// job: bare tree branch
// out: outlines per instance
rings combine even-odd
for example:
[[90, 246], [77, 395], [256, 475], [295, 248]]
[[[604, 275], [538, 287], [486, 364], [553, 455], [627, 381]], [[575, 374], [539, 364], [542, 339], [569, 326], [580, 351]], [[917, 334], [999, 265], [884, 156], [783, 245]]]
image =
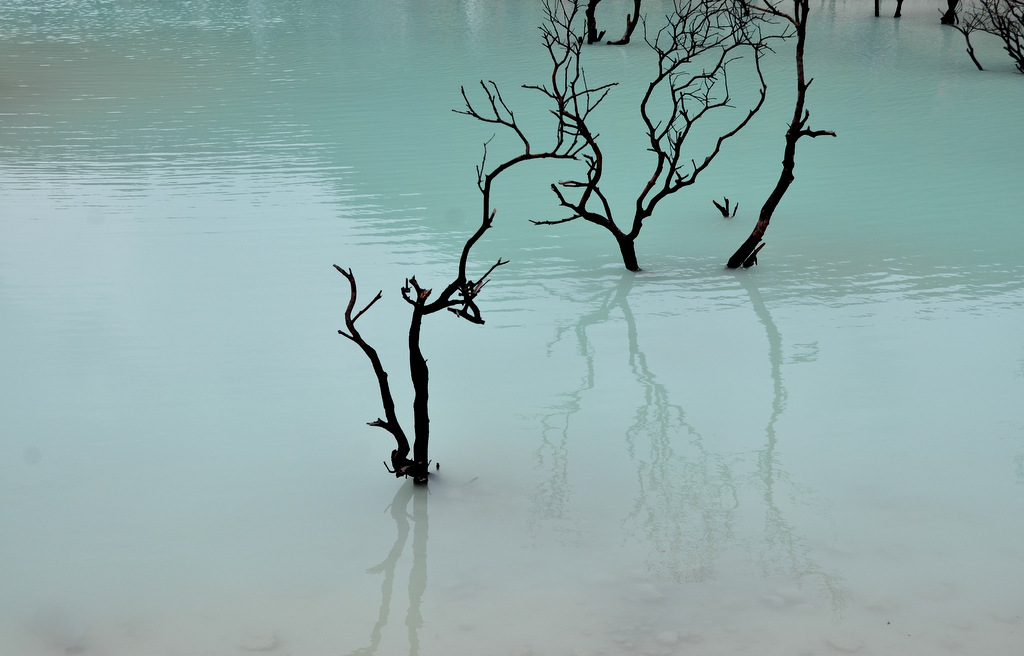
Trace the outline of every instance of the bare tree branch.
[[806, 127], [810, 114], [805, 108], [806, 93], [813, 79], [805, 79], [804, 66], [804, 54], [809, 0], [793, 0], [793, 14], [787, 14], [768, 2], [763, 5], [746, 5], [753, 11], [777, 17], [789, 22], [795, 32], [797, 39], [795, 53], [797, 95], [792, 119], [786, 133], [782, 171], [776, 185], [762, 206], [757, 222], [750, 236], [728, 260], [727, 267], [732, 269], [742, 267], [747, 268], [757, 263], [756, 255], [764, 245], [761, 241], [777, 207], [795, 178], [794, 174], [796, 146], [800, 137], [836, 136], [835, 132], [828, 130], [816, 130]]
[[641, 5], [641, 0], [634, 0], [634, 5], [633, 14], [626, 14], [626, 29], [624, 35], [619, 39], [615, 41], [608, 41], [609, 45], [624, 45], [629, 43], [632, 35], [639, 21]]
[[366, 342], [356, 327], [356, 320], [381, 298], [381, 292], [359, 312], [352, 315], [357, 301], [357, 289], [356, 280], [351, 270], [347, 270], [335, 264], [334, 268], [349, 282], [349, 298], [344, 315], [347, 332], [338, 329], [339, 333], [357, 344], [369, 360], [377, 380], [380, 394], [385, 415], [385, 419], [378, 418], [367, 425], [383, 428], [393, 436], [398, 446], [391, 454], [392, 474], [408, 467], [413, 463], [407, 459], [411, 450], [408, 439], [401, 426], [395, 410], [395, 405], [388, 380], [388, 376], [375, 349]]
[[[739, 0], [674, 0], [662, 26], [652, 33], [639, 13], [639, 0], [627, 24], [627, 38], [637, 24], [644, 23], [644, 39], [655, 55], [655, 72], [639, 102], [639, 112], [652, 156], [651, 167], [632, 203], [631, 215], [620, 224], [613, 214], [613, 204], [603, 188], [605, 157], [591, 118], [615, 84], [590, 85], [582, 61], [583, 44], [593, 36], [593, 0], [544, 0], [541, 39], [551, 64], [550, 75], [545, 84], [524, 84], [523, 88], [541, 93], [553, 106], [550, 112], [556, 117], [554, 144], [546, 150], [537, 152], [495, 84], [480, 83], [485, 98], [475, 104], [463, 89], [465, 108], [457, 112], [512, 131], [522, 146], [522, 153], [489, 168], [490, 140], [484, 143], [484, 155], [478, 170], [478, 185], [487, 200], [492, 182], [500, 173], [524, 161], [542, 158], [569, 159], [583, 164], [581, 172], [550, 187], [559, 206], [569, 211], [563, 218], [531, 219], [534, 225], [556, 225], [581, 219], [602, 227], [613, 234], [626, 269], [639, 270], [635, 244], [644, 223], [665, 198], [694, 183], [723, 150], [726, 142], [746, 127], [765, 103], [767, 86], [760, 59], [771, 51], [772, 41], [790, 36], [793, 30], [776, 29], [776, 17], [769, 8], [753, 13]], [[713, 115], [730, 120], [703, 153], [689, 153], [693, 139]], [[730, 83], [732, 70], [746, 63], [757, 85], [735, 96]]]
[[[765, 103], [767, 85], [760, 64], [762, 55], [770, 51], [771, 40], [787, 37], [789, 33], [770, 30], [770, 17], [752, 14], [734, 0], [674, 0], [671, 13], [665, 17], [665, 24], [651, 35], [644, 21], [644, 39], [655, 54], [656, 71], [639, 103], [640, 116], [646, 129], [649, 150], [654, 157], [650, 175], [636, 197], [632, 217], [621, 227], [613, 216], [610, 202], [601, 188], [604, 166], [604, 156], [584, 116], [578, 117], [564, 111], [563, 119], [585, 143], [587, 149], [580, 154], [587, 166], [584, 178], [558, 183], [562, 188], [579, 190], [578, 196], [571, 198], [557, 188], [552, 187], [559, 204], [573, 212], [569, 218], [533, 222], [544, 225], [553, 225], [581, 218], [605, 228], [616, 238], [626, 268], [639, 270], [634, 244], [646, 219], [652, 216], [661, 201], [685, 187], [693, 184], [722, 151], [725, 142], [745, 127]], [[753, 101], [715, 140], [711, 149], [698, 158], [685, 155], [689, 138], [706, 117], [725, 109], [735, 109], [729, 82], [729, 71], [742, 59], [748, 59], [758, 84]]]

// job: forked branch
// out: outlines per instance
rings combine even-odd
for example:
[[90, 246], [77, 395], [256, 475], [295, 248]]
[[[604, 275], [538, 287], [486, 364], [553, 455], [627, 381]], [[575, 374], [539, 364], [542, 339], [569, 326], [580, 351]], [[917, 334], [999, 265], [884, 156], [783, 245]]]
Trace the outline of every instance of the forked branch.
[[[397, 417], [394, 400], [391, 392], [387, 374], [376, 351], [362, 336], [356, 326], [356, 321], [383, 296], [380, 291], [361, 311], [352, 314], [357, 302], [357, 286], [355, 277], [350, 268], [347, 270], [335, 264], [334, 268], [349, 281], [349, 298], [344, 315], [344, 319], [347, 331], [339, 329], [338, 333], [357, 344], [369, 360], [377, 380], [385, 417], [368, 423], [368, 425], [383, 428], [393, 436], [398, 446], [391, 454], [392, 472], [406, 468], [413, 463], [407, 459], [411, 451], [410, 445]], [[400, 476], [405, 474], [395, 474]]]

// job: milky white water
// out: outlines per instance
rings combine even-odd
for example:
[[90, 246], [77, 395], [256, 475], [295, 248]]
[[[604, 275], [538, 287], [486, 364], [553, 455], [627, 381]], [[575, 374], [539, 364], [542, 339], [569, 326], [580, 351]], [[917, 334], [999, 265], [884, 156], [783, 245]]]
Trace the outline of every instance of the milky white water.
[[[539, 98], [516, 88], [545, 78], [538, 2], [453, 0], [188, 2], [7, 0], [0, 14], [0, 655], [222, 656], [256, 650], [283, 655], [1014, 654], [1024, 645], [1024, 134], [1024, 80], [996, 41], [975, 37], [985, 72], [974, 70], [958, 33], [938, 27], [938, 0], [907, 0], [903, 19], [873, 18], [871, 2], [815, 3], [808, 49], [811, 125], [839, 136], [800, 141], [795, 182], [774, 218], [757, 268], [729, 273], [722, 264], [745, 237], [775, 180], [793, 94], [790, 49], [769, 60], [769, 103], [696, 186], [663, 204], [637, 241], [642, 274], [624, 273], [611, 237], [589, 225], [534, 227], [527, 220], [559, 217], [547, 184], [569, 174], [552, 164], [503, 176], [496, 193], [497, 221], [474, 252], [471, 276], [507, 256], [480, 299], [486, 326], [430, 316], [422, 342], [431, 366], [432, 456], [442, 467], [426, 489], [389, 477], [382, 464], [394, 446], [386, 432], [365, 425], [382, 414], [369, 363], [339, 334], [347, 287], [331, 264], [354, 268], [365, 301], [381, 288], [385, 296], [359, 324], [385, 360], [406, 422], [410, 403], [403, 349], [409, 309], [398, 293], [407, 275], [438, 288], [453, 276], [458, 250], [480, 216], [474, 169], [491, 129], [455, 113], [460, 85], [497, 80], [525, 121], [544, 119]], [[651, 68], [645, 44], [585, 50], [594, 80], [622, 82], [596, 117], [609, 151], [608, 190], [624, 212], [648, 163], [635, 119], [635, 93]], [[631, 2], [605, 0], [598, 17], [613, 34]], [[741, 207], [726, 221], [710, 203], [726, 195]], [[501, 134], [490, 146], [496, 158], [516, 146]]]

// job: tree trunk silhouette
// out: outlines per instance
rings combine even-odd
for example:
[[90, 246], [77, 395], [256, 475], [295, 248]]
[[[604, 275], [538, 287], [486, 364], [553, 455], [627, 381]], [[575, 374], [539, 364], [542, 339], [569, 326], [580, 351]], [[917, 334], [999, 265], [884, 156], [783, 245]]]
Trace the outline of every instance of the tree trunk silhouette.
[[609, 41], [609, 45], [625, 45], [629, 43], [632, 35], [639, 21], [640, 16], [641, 0], [634, 0], [634, 7], [632, 15], [628, 14], [626, 16], [626, 29], [624, 35], [619, 39], [615, 41]]
[[635, 240], [628, 235], [620, 233], [615, 235], [624, 267], [628, 270], [633, 272], [640, 271], [635, 245]]
[[429, 462], [428, 452], [429, 440], [429, 371], [420, 347], [420, 337], [423, 313], [423, 305], [429, 292], [427, 289], [425, 293], [421, 293], [417, 296], [413, 311], [410, 327], [409, 338], [410, 372], [414, 391], [413, 412], [415, 435], [413, 457], [416, 467], [411, 473], [416, 483], [426, 482]]
[[794, 0], [794, 10], [792, 15], [784, 14], [772, 5], [760, 6], [752, 5], [751, 9], [782, 17], [794, 26], [797, 39], [795, 54], [797, 78], [797, 96], [792, 119], [786, 132], [781, 174], [775, 186], [759, 212], [758, 220], [750, 236], [728, 260], [727, 267], [731, 269], [756, 265], [756, 254], [763, 246], [761, 242], [775, 211], [794, 179], [796, 144], [801, 137], [836, 136], [833, 131], [813, 130], [809, 129], [806, 124], [810, 114], [805, 108], [806, 92], [813, 80], [805, 80], [804, 69], [804, 51], [809, 0]]
[[940, 18], [940, 23], [943, 25], [955, 25], [958, 19], [956, 10], [961, 0], [947, 0], [947, 8]]
[[588, 44], [593, 44], [598, 42], [603, 38], [605, 31], [598, 32], [596, 20], [596, 8], [601, 0], [589, 0], [585, 11], [586, 23], [586, 40]]

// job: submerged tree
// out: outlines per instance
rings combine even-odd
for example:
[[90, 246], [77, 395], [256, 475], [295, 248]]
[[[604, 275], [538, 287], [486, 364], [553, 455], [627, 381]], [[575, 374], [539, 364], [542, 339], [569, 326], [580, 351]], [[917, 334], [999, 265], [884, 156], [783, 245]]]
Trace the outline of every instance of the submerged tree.
[[977, 0], [977, 5], [963, 12], [963, 20], [953, 26], [964, 35], [967, 45], [967, 52], [979, 70], [983, 68], [975, 57], [973, 47], [970, 40], [971, 33], [976, 31], [991, 34], [1002, 40], [1006, 51], [1014, 61], [1018, 71], [1024, 74], [1024, 0]]
[[750, 236], [731, 257], [727, 264], [728, 268], [748, 267], [757, 263], [756, 255], [763, 246], [762, 240], [773, 214], [794, 179], [796, 144], [801, 137], [836, 136], [834, 131], [810, 129], [807, 125], [809, 111], [805, 109], [806, 93], [813, 79], [805, 79], [804, 66], [804, 54], [809, 0], [793, 0], [793, 14], [788, 14], [766, 1], [761, 5], [754, 4], [748, 5], [751, 11], [780, 18], [790, 23], [796, 33], [796, 45], [795, 54], [797, 83], [796, 87], [797, 93], [793, 116], [786, 133], [781, 175], [774, 188], [760, 210], [758, 220]]
[[[492, 187], [499, 175], [516, 165], [528, 161], [543, 159], [575, 159], [586, 143], [581, 136], [559, 124], [555, 132], [552, 145], [546, 150], [534, 150], [529, 140], [504, 102], [495, 84], [480, 82], [490, 101], [490, 115], [476, 115], [481, 120], [511, 129], [519, 138], [523, 151], [492, 166], [488, 163], [488, 141], [483, 144], [483, 153], [480, 164], [476, 168], [478, 189], [482, 196], [481, 223], [463, 245], [455, 278], [432, 300], [433, 288], [425, 288], [414, 277], [408, 278], [401, 290], [403, 299], [412, 307], [408, 341], [411, 380], [414, 393], [413, 410], [414, 437], [412, 445], [398, 418], [386, 371], [377, 352], [363, 337], [356, 327], [356, 322], [382, 295], [381, 291], [365, 306], [357, 312], [357, 285], [353, 272], [334, 264], [334, 268], [349, 281], [349, 298], [344, 316], [346, 328], [337, 332], [358, 345], [369, 360], [377, 380], [385, 416], [368, 424], [390, 432], [398, 447], [392, 451], [389, 471], [397, 477], [409, 476], [419, 483], [426, 483], [430, 461], [428, 457], [429, 433], [429, 371], [420, 344], [423, 317], [448, 309], [456, 316], [476, 324], [485, 323], [475, 300], [496, 268], [509, 262], [500, 258], [475, 281], [468, 278], [467, 269], [471, 249], [493, 224], [496, 210], [491, 207]], [[582, 106], [599, 103], [600, 97], [590, 100], [592, 94], [602, 95], [603, 88], [581, 89], [571, 101]], [[461, 93], [465, 102], [469, 102], [464, 88]]]
[[356, 313], [357, 287], [354, 273], [337, 265], [333, 267], [349, 281], [349, 299], [344, 315], [346, 329], [337, 332], [357, 344], [369, 359], [377, 380], [385, 417], [371, 421], [369, 425], [383, 428], [394, 437], [398, 447], [391, 452], [389, 472], [398, 477], [410, 476], [418, 483], [426, 483], [430, 461], [428, 457], [429, 433], [428, 388], [429, 370], [420, 345], [422, 321], [425, 316], [447, 309], [457, 316], [478, 324], [484, 323], [475, 299], [494, 270], [508, 261], [500, 259], [483, 274], [478, 281], [468, 280], [466, 273], [468, 255], [473, 245], [492, 224], [493, 212], [480, 226], [464, 245], [456, 278], [434, 299], [430, 300], [432, 289], [423, 288], [414, 277], [407, 279], [401, 290], [402, 297], [413, 307], [408, 340], [410, 372], [414, 395], [413, 408], [414, 440], [411, 446], [397, 415], [387, 373], [376, 350], [366, 341], [356, 327], [356, 321], [383, 296], [381, 291], [365, 306]]
[[397, 448], [391, 452], [389, 472], [398, 477], [410, 476], [418, 483], [426, 483], [430, 461], [428, 456], [429, 436], [429, 370], [420, 345], [423, 317], [447, 309], [456, 316], [477, 324], [485, 323], [475, 300], [493, 271], [508, 261], [500, 259], [494, 264], [475, 282], [467, 277], [467, 264], [472, 247], [492, 225], [495, 211], [489, 209], [489, 186], [484, 201], [484, 214], [480, 225], [464, 244], [455, 278], [431, 301], [432, 289], [423, 287], [414, 277], [408, 278], [401, 290], [402, 298], [412, 306], [408, 340], [410, 373], [414, 394], [413, 409], [414, 439], [411, 445], [398, 417], [387, 373], [377, 352], [363, 337], [356, 326], [356, 321], [382, 297], [381, 291], [360, 310], [356, 311], [357, 297], [356, 280], [352, 270], [333, 265], [349, 282], [349, 299], [344, 315], [346, 329], [337, 332], [358, 345], [369, 360], [377, 380], [385, 417], [368, 423], [384, 429], [394, 437]]
[[[559, 219], [531, 221], [538, 225], [554, 225], [581, 219], [604, 228], [615, 238], [625, 268], [635, 271], [640, 269], [634, 245], [646, 219], [650, 218], [661, 201], [694, 182], [721, 152], [724, 143], [745, 127], [764, 104], [767, 87], [760, 63], [772, 40], [788, 34], [765, 29], [774, 17], [768, 12], [752, 12], [736, 0], [674, 0], [664, 26], [651, 36], [645, 28], [645, 40], [653, 51], [656, 68], [638, 104], [648, 150], [653, 154], [650, 173], [631, 202], [630, 215], [620, 223], [613, 216], [612, 203], [602, 187], [606, 159], [590, 117], [615, 83], [590, 87], [581, 60], [584, 39], [579, 34], [583, 0], [544, 0], [543, 42], [553, 66], [548, 85], [523, 85], [528, 89], [539, 91], [552, 102], [559, 133], [574, 144], [573, 158], [584, 164], [583, 176], [550, 185], [561, 207], [568, 209], [571, 215]], [[735, 108], [728, 73], [746, 53], [755, 87], [750, 105], [722, 127], [722, 120], [709, 146], [698, 155], [686, 151], [687, 141], [706, 118], [726, 108]], [[495, 84], [483, 85], [487, 102], [475, 104], [465, 94], [466, 108], [460, 112], [485, 122], [506, 125], [525, 141], [525, 136]]]

